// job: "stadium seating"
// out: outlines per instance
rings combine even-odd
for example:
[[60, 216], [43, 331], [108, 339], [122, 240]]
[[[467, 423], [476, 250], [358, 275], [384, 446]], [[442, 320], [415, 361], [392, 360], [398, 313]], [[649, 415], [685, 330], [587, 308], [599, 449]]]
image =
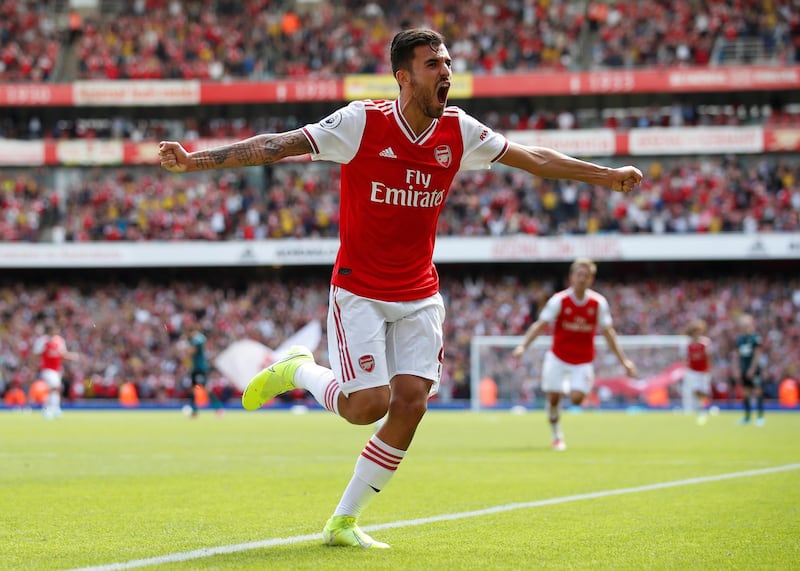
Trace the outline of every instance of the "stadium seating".
[[[514, 3], [449, 0], [436, 4], [343, 1], [277, 7], [264, 0], [213, 3], [154, 0], [100, 3], [105, 10], [69, 15], [32, 0], [8, 0], [0, 8], [0, 83], [54, 86], [50, 94], [78, 80], [200, 80], [220, 85], [239, 79], [259, 81], [338, 78], [345, 74], [388, 72], [386, 44], [396, 30], [411, 23], [439, 28], [447, 37], [456, 72], [491, 78], [522, 72], [596, 71], [605, 71], [706, 69], [717, 72], [723, 64], [794, 66], [800, 61], [800, 33], [795, 2], [673, 2], [649, 0]], [[57, 143], [93, 143], [123, 141], [137, 149], [165, 137], [183, 141], [240, 139], [256, 133], [288, 130], [319, 119], [323, 110], [343, 102], [326, 99], [309, 103], [174, 106], [94, 105], [12, 102], [0, 116], [0, 137], [9, 145], [38, 142], [30, 164], [4, 163], [0, 171], [0, 245], [167, 241], [232, 242], [267, 239], [336, 237], [338, 230], [338, 176], [336, 167], [282, 164], [257, 172], [231, 171], [176, 178], [154, 167], [152, 157], [129, 162], [113, 152], [60, 157]], [[686, 92], [625, 94], [613, 82], [601, 93], [572, 98], [571, 87], [552, 96], [469, 99], [455, 101], [495, 129], [508, 133], [575, 131], [603, 128], [612, 140], [635, 129], [730, 126], [758, 128], [755, 140], [775, 139], [769, 153], [640, 153], [632, 159], [622, 150], [609, 153], [612, 162], [632, 161], [644, 168], [647, 182], [629, 197], [585, 185], [531, 179], [496, 166], [490, 173], [462, 173], [453, 187], [439, 224], [440, 236], [532, 236], [661, 234], [800, 233], [800, 162], [795, 132], [800, 123], [800, 96], [790, 72], [777, 93], [752, 89], [749, 94]], [[119, 268], [90, 277], [71, 271], [54, 273], [47, 265], [24, 277], [5, 271], [0, 282], [4, 334], [0, 339], [0, 388], [30, 384], [37, 371], [30, 349], [42, 323], [58, 318], [69, 347], [85, 357], [68, 369], [72, 398], [117, 398], [121, 385], [133, 382], [143, 403], [186, 396], [188, 365], [180, 333], [187, 314], [203, 320], [212, 357], [236, 339], [250, 337], [274, 347], [310, 319], [324, 320], [328, 277], [326, 268], [309, 268], [288, 280], [261, 267], [239, 272], [164, 268], [139, 271]], [[794, 273], [716, 270], [699, 279], [689, 270], [625, 277], [612, 261], [603, 267], [599, 289], [610, 298], [620, 334], [678, 333], [692, 316], [706, 316], [716, 345], [715, 380], [728, 381], [736, 314], [754, 312], [765, 340], [767, 377], [773, 389], [780, 379], [800, 376], [800, 284]], [[483, 280], [445, 264], [440, 266], [448, 309], [444, 395], [466, 397], [469, 385], [469, 338], [474, 334], [520, 334], [531, 320], [539, 295], [557, 288], [560, 279], [550, 268], [531, 275], [524, 263]], [[228, 396], [236, 391], [215, 371], [211, 388]], [[741, 129], [723, 132], [738, 141]]]
[[[268, 238], [337, 237], [338, 173], [334, 165], [323, 171], [286, 166], [280, 169], [283, 174], [261, 191], [250, 184], [243, 173], [224, 172], [183, 179], [150, 169], [120, 168], [86, 170], [65, 188], [54, 188], [47, 171], [0, 171], [0, 239], [6, 241], [49, 241], [53, 239], [77, 242], [119, 240], [246, 240]], [[499, 168], [489, 173], [466, 173], [459, 176], [438, 225], [440, 235], [498, 236], [520, 234], [541, 235], [615, 233], [699, 233], [775, 231], [800, 232], [800, 161], [795, 154], [768, 158], [730, 157], [643, 159], [637, 162], [646, 170], [646, 184], [633, 196], [621, 196], [604, 189], [558, 181], [535, 181]]]
[[[237, 271], [235, 284], [225, 276], [200, 282], [184, 279], [158, 284], [156, 271], [139, 280], [128, 271], [124, 281], [82, 279], [66, 284], [0, 285], [0, 306], [9, 329], [1, 344], [0, 377], [29, 383], [35, 374], [37, 362], [29, 350], [43, 320], [59, 312], [67, 346], [83, 355], [81, 361], [67, 365], [73, 398], [115, 398], [120, 384], [133, 381], [142, 400], [186, 396], [189, 365], [185, 343], [180, 338], [185, 317], [198, 317], [208, 335], [208, 354], [213, 358], [235, 340], [250, 337], [274, 348], [312, 319], [324, 322], [327, 299], [327, 270], [321, 269], [286, 278]], [[706, 315], [714, 345], [714, 381], [728, 382], [736, 332], [735, 317], [744, 312], [754, 313], [764, 340], [766, 372], [771, 397], [776, 397], [777, 384], [785, 378], [799, 378], [797, 355], [800, 348], [800, 279], [796, 276], [786, 279], [773, 273], [758, 278], [732, 277], [644, 276], [625, 280], [609, 266], [602, 265], [597, 289], [607, 296], [613, 309], [616, 330], [623, 335], [680, 333], [693, 316]], [[469, 385], [469, 345], [472, 335], [521, 335], [534, 317], [537, 304], [562, 284], [560, 275], [550, 270], [513, 272], [482, 278], [444, 269], [441, 289], [447, 304], [445, 376], [442, 393], [463, 397]], [[212, 388], [234, 395], [234, 388], [214, 371]], [[325, 341], [318, 350], [319, 361], [326, 361]]]
[[4, 44], [0, 80], [47, 80], [57, 66], [81, 79], [205, 79], [325, 76], [386, 71], [385, 47], [394, 31], [409, 22], [441, 29], [450, 42], [458, 71], [492, 74], [519, 70], [715, 64], [738, 58], [753, 63], [761, 61], [795, 61], [796, 44], [792, 39], [792, 1], [782, 0], [762, 5], [716, 0], [700, 4], [659, 0], [607, 2], [598, 1], [516, 4], [495, 1], [476, 4], [450, 0], [420, 9], [418, 5], [385, 1], [321, 3], [322, 9], [301, 4], [275, 9], [262, 0], [233, 3], [212, 9], [205, 3], [150, 1], [118, 4], [120, 11], [90, 12], [72, 29], [65, 14], [53, 14], [29, 0], [4, 2], [2, 14], [10, 41]]

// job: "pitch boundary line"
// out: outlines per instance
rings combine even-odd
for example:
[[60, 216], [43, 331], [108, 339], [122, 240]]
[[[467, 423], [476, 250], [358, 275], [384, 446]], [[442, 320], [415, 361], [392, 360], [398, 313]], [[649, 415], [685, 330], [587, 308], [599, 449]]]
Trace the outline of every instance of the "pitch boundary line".
[[[781, 466], [678, 480], [632, 487], [579, 494], [541, 500], [508, 504], [477, 510], [364, 526], [363, 530], [368, 532], [387, 529], [416, 526], [439, 522], [456, 520], [505, 512], [622, 495], [707, 483], [739, 478], [758, 476], [800, 469], [800, 464], [789, 464]], [[275, 538], [238, 544], [201, 549], [124, 562], [78, 568], [70, 571], [112, 571], [137, 568], [170, 563], [183, 562], [208, 557], [282, 545], [288, 545], [320, 539], [321, 533], [316, 533], [282, 538]]]

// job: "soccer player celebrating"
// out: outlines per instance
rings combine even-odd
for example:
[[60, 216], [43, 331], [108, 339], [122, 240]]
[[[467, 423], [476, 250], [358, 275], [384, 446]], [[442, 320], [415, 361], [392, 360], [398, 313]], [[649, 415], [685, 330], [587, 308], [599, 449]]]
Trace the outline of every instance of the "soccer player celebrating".
[[627, 358], [619, 344], [614, 330], [608, 302], [605, 297], [590, 288], [596, 276], [596, 264], [588, 258], [579, 258], [572, 263], [569, 274], [569, 287], [555, 294], [547, 301], [538, 318], [527, 330], [520, 345], [513, 350], [512, 355], [519, 359], [527, 348], [549, 325], [553, 325], [553, 344], [545, 355], [542, 367], [542, 389], [546, 392], [548, 417], [552, 434], [552, 448], [557, 451], [567, 450], [560, 424], [560, 408], [562, 395], [568, 394], [572, 404], [579, 406], [591, 390], [594, 382], [593, 362], [595, 353], [594, 336], [599, 327], [608, 345], [630, 377], [636, 377], [636, 369], [631, 360]]
[[161, 142], [159, 148], [161, 167], [176, 173], [219, 168], [262, 165], [300, 154], [341, 164], [340, 246], [332, 273], [327, 326], [331, 370], [316, 364], [309, 350], [298, 346], [252, 379], [241, 397], [245, 409], [254, 410], [280, 393], [298, 387], [308, 390], [325, 408], [354, 424], [371, 424], [387, 417], [359, 454], [352, 477], [322, 534], [326, 544], [385, 549], [388, 545], [373, 539], [357, 526], [357, 520], [372, 498], [385, 488], [403, 460], [427, 407], [428, 398], [438, 390], [444, 355], [443, 340], [444, 305], [432, 259], [438, 217], [457, 171], [487, 169], [496, 161], [543, 177], [569, 178], [627, 193], [643, 179], [640, 171], [632, 166], [609, 168], [576, 159], [546, 148], [523, 146], [510, 142], [458, 108], [446, 105], [452, 79], [451, 59], [443, 37], [435, 31], [409, 28], [395, 35], [390, 50], [392, 72], [399, 86], [399, 97], [392, 101], [356, 100], [317, 123], [284, 133], [259, 135], [230, 145], [188, 153], [178, 142]]
[[712, 346], [710, 338], [704, 335], [707, 325], [703, 319], [695, 319], [689, 323], [686, 330], [689, 340], [684, 350], [684, 357], [686, 361], [686, 371], [684, 375], [682, 386], [682, 398], [684, 409], [687, 414], [696, 411], [698, 415], [697, 422], [702, 425], [707, 421], [706, 409], [711, 395], [711, 354]]
[[756, 425], [761, 427], [764, 423], [764, 402], [760, 363], [762, 351], [760, 335], [756, 331], [754, 318], [748, 314], [744, 314], [738, 319], [741, 332], [736, 339], [736, 348], [737, 358], [735, 362], [738, 367], [737, 378], [743, 389], [743, 395], [744, 417], [740, 420], [741, 425], [750, 423], [752, 405], [751, 400], [755, 395], [757, 406], [757, 414]]

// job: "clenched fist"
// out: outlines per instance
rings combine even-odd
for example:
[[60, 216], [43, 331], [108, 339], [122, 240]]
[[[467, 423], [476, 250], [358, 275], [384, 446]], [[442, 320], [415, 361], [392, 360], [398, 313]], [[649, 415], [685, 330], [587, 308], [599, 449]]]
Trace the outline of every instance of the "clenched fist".
[[642, 172], [638, 168], [631, 166], [625, 166], [612, 170], [613, 181], [611, 187], [614, 191], [626, 193], [631, 191], [640, 183], [643, 178]]
[[171, 172], [178, 173], [183, 173], [188, 171], [188, 153], [179, 142], [163, 141], [159, 143], [159, 155], [161, 167]]

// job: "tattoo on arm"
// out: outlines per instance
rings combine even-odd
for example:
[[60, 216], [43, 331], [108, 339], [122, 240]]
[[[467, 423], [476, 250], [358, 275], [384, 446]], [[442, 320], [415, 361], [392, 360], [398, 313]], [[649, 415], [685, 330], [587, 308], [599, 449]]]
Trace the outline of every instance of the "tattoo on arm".
[[307, 139], [299, 129], [285, 133], [259, 135], [234, 144], [215, 148], [207, 151], [197, 153], [192, 156], [196, 170], [207, 170], [226, 167], [237, 167], [262, 165], [272, 163], [284, 158], [312, 152], [311, 147]]
[[299, 130], [295, 130], [290, 132], [268, 137], [263, 146], [263, 151], [266, 162], [273, 162], [289, 156], [295, 156], [311, 152], [311, 147], [303, 132]]

